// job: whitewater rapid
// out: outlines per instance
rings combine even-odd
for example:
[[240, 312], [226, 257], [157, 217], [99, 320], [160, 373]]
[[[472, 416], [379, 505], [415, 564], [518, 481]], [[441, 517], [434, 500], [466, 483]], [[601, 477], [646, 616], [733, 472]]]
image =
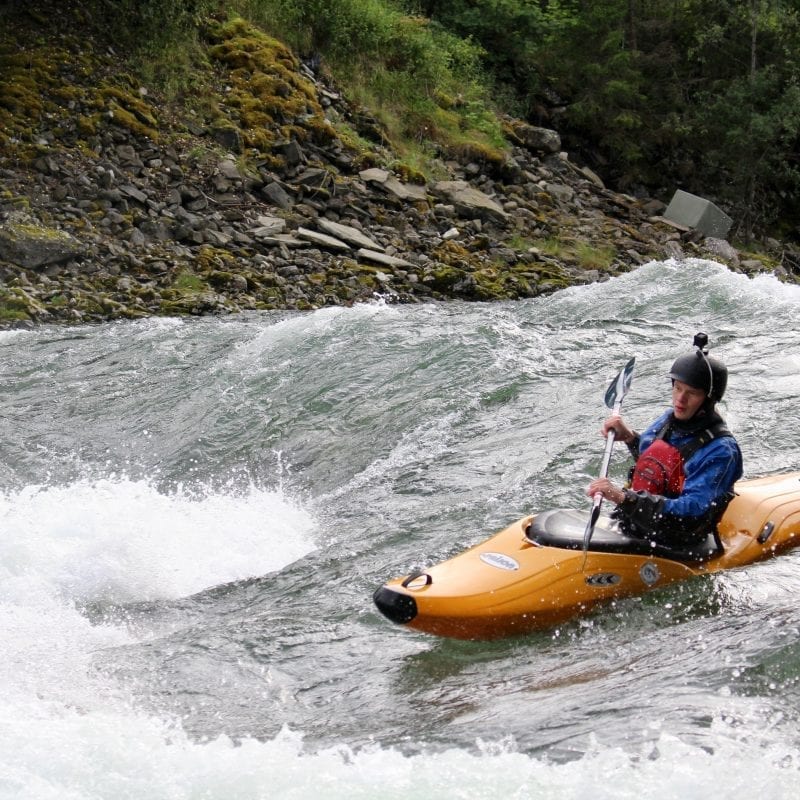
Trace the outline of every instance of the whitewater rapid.
[[[87, 800], [118, 798], [404, 798], [719, 798], [751, 792], [770, 799], [795, 798], [800, 780], [800, 610], [800, 557], [797, 552], [704, 582], [628, 602], [544, 634], [491, 644], [440, 641], [391, 626], [371, 608], [371, 591], [389, 577], [448, 556], [534, 508], [581, 502], [583, 487], [599, 464], [602, 396], [610, 377], [635, 353], [638, 365], [625, 413], [643, 421], [665, 402], [664, 365], [703, 328], [732, 371], [724, 415], [743, 446], [747, 477], [800, 465], [800, 290], [767, 276], [750, 279], [708, 262], [662, 262], [606, 282], [520, 303], [398, 307], [382, 303], [302, 314], [256, 314], [232, 319], [152, 320], [88, 327], [0, 332], [0, 798]], [[616, 453], [613, 470], [624, 475], [624, 454]]]

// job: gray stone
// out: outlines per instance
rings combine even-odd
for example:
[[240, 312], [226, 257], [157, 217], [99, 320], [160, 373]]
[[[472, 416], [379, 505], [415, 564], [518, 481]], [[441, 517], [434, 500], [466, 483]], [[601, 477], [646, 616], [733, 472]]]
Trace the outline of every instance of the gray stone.
[[310, 246], [310, 242], [302, 240], [291, 234], [282, 234], [259, 237], [259, 242], [264, 245], [291, 249], [304, 248]]
[[514, 132], [528, 149], [546, 153], [556, 153], [560, 151], [561, 147], [561, 142], [560, 135], [556, 131], [527, 124], [527, 123], [516, 121], [513, 127]]
[[250, 230], [249, 233], [258, 238], [263, 238], [275, 235], [284, 231], [286, 227], [286, 222], [283, 218], [260, 215], [257, 219], [257, 227]]
[[297, 236], [327, 249], [340, 252], [351, 251], [350, 245], [338, 239], [300, 226], [297, 231]]
[[666, 209], [666, 204], [659, 200], [655, 199], [649, 199], [641, 203], [642, 210], [648, 217], [662, 215]]
[[359, 177], [366, 182], [374, 182], [382, 184], [389, 178], [390, 174], [388, 171], [378, 168], [368, 168], [370, 169], [363, 170], [359, 173]]
[[317, 226], [324, 232], [353, 245], [375, 251], [383, 251], [384, 247], [374, 241], [360, 231], [353, 227], [339, 223], [323, 218], [319, 218], [316, 222]]
[[547, 192], [558, 201], [565, 203], [568, 203], [572, 201], [575, 195], [573, 188], [566, 184], [558, 184], [547, 182], [544, 187]]
[[508, 215], [499, 203], [484, 193], [473, 187], [466, 181], [438, 181], [433, 187], [434, 193], [450, 201], [455, 207], [457, 213], [462, 216], [469, 217], [478, 217], [483, 219], [492, 218], [503, 221], [507, 219]]
[[86, 247], [71, 235], [61, 230], [49, 228], [36, 224], [21, 222], [9, 222], [0, 227], [0, 259], [25, 268], [33, 269], [47, 265], [60, 263], [82, 255], [86, 252]]
[[276, 148], [280, 152], [282, 153], [288, 166], [296, 166], [300, 164], [305, 163], [306, 159], [302, 149], [296, 139], [289, 142]]
[[359, 175], [361, 179], [368, 183], [376, 183], [385, 191], [401, 200], [423, 201], [427, 200], [427, 192], [426, 187], [412, 184], [406, 184], [402, 182], [389, 172], [378, 168], [371, 168], [360, 172]]
[[135, 227], [131, 232], [129, 239], [131, 245], [135, 247], [140, 247], [146, 244], [147, 238], [142, 231]]
[[578, 171], [593, 184], [600, 188], [605, 188], [604, 182], [599, 175], [587, 166], [578, 167]]
[[261, 194], [274, 205], [282, 209], [287, 210], [291, 208], [292, 204], [292, 199], [279, 183], [272, 182], [261, 188]]
[[242, 176], [234, 161], [230, 159], [223, 159], [217, 166], [218, 172], [228, 180], [240, 180]]
[[406, 260], [380, 252], [372, 251], [368, 249], [362, 248], [357, 251], [358, 259], [392, 267], [413, 267], [414, 264]]
[[740, 265], [737, 251], [726, 240], [714, 237], [707, 237], [703, 244], [705, 251], [714, 257], [719, 258], [728, 263], [736, 266]]
[[309, 168], [295, 178], [295, 183], [311, 188], [318, 188], [324, 185], [328, 180], [329, 174], [325, 169], [319, 168]]
[[666, 259], [672, 259], [676, 261], [683, 261], [686, 257], [678, 241], [672, 240], [667, 240], [663, 246], [663, 254]]
[[241, 134], [236, 128], [230, 127], [220, 127], [211, 129], [211, 136], [227, 150], [237, 153], [242, 152], [243, 146]]
[[664, 217], [668, 220], [697, 230], [705, 236], [724, 239], [729, 231], [732, 224], [732, 219], [709, 200], [697, 196], [681, 190], [677, 190], [664, 213]]
[[142, 204], [145, 204], [147, 200], [147, 195], [131, 184], [125, 184], [119, 187], [122, 193]]

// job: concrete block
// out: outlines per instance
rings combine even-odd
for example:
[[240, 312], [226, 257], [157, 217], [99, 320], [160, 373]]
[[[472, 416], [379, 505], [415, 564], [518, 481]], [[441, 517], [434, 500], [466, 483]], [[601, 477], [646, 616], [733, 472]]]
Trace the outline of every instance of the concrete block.
[[676, 191], [663, 216], [674, 223], [696, 229], [705, 236], [724, 239], [729, 231], [732, 224], [732, 219], [711, 202], [705, 199], [681, 190]]

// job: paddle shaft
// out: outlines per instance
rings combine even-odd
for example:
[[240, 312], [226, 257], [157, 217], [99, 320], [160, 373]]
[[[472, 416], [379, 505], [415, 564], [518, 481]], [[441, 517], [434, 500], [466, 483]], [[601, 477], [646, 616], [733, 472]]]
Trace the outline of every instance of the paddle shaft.
[[[612, 384], [606, 394], [606, 400], [613, 396], [613, 404], [611, 408], [611, 417], [620, 416], [622, 401], [630, 385], [634, 359], [631, 359]], [[586, 562], [586, 556], [593, 531], [600, 514], [603, 497], [602, 492], [596, 492], [593, 497], [593, 505], [584, 535], [583, 547], [584, 555], [584, 567]], [[612, 428], [607, 432], [606, 443], [599, 476], [603, 478], [607, 476], [613, 447], [616, 435], [616, 431]]]
[[[615, 431], [613, 428], [607, 432], [605, 448], [600, 470], [599, 478], [606, 477], [608, 473], [612, 451], [615, 440]], [[602, 492], [596, 492], [593, 496], [592, 523], [592, 528], [596, 522], [603, 499]], [[618, 416], [619, 414], [621, 403], [617, 403], [610, 416]]]

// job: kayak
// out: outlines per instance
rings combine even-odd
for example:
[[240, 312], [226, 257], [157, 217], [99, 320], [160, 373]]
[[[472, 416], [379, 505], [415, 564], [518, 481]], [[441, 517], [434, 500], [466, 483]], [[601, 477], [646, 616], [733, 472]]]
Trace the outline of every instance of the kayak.
[[737, 482], [735, 493], [716, 529], [700, 544], [682, 551], [622, 534], [609, 516], [599, 516], [588, 550], [584, 551], [584, 533], [590, 513], [568, 509], [553, 509], [522, 518], [485, 541], [441, 563], [390, 581], [377, 589], [372, 599], [380, 612], [391, 621], [416, 631], [463, 640], [491, 640], [545, 629], [580, 616], [613, 599], [638, 595], [684, 580], [762, 561], [800, 544], [800, 471]]

